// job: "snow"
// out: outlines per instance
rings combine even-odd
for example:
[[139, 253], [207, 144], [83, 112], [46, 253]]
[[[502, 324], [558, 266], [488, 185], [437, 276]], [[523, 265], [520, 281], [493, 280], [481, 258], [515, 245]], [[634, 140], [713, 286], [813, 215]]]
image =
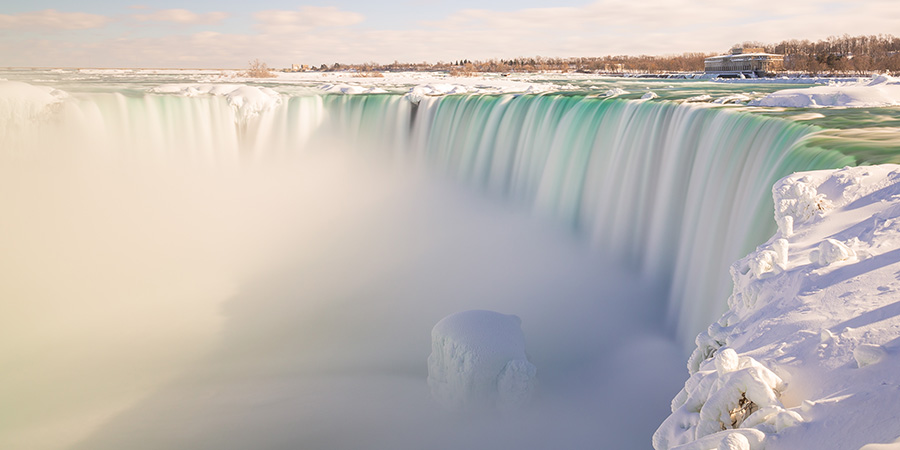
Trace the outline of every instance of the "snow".
[[319, 87], [320, 90], [329, 93], [352, 94], [365, 94], [386, 93], [389, 91], [375, 87], [364, 87], [355, 85], [341, 84], [326, 84]]
[[481, 310], [469, 310], [445, 317], [432, 329], [432, 352], [428, 359], [428, 383], [433, 398], [441, 405], [452, 410], [466, 410], [479, 407], [495, 407], [501, 410], [512, 410], [525, 405], [529, 402], [536, 383], [536, 369], [528, 360], [525, 353], [525, 341], [519, 317]]
[[724, 96], [714, 100], [713, 103], [720, 104], [724, 104], [743, 103], [751, 101], [751, 97], [745, 94], [734, 94], [732, 95]]
[[0, 80], [0, 123], [9, 123], [15, 120], [30, 120], [46, 111], [49, 106], [58, 103], [69, 96], [66, 92], [51, 87], [34, 85], [26, 83], [14, 81]]
[[695, 96], [694, 96], [687, 99], [684, 101], [689, 103], [692, 102], [709, 102], [713, 100], [712, 96], [708, 94], [703, 94]]
[[900, 280], [900, 166], [884, 165], [798, 173], [779, 181], [773, 188], [777, 233], [767, 242], [731, 267], [734, 290], [728, 301], [730, 310], [696, 338], [697, 347], [688, 363], [690, 377], [672, 403], [672, 413], [653, 435], [653, 448], [685, 450], [741, 449], [794, 450], [830, 448], [871, 450], [899, 448], [900, 384], [896, 378], [900, 365]]
[[236, 113], [235, 119], [237, 123], [244, 123], [248, 120], [274, 108], [281, 103], [281, 95], [270, 88], [236, 84], [195, 83], [197, 84], [166, 84], [149, 89], [148, 92], [162, 94], [172, 94], [190, 97], [205, 95], [224, 96]]
[[761, 99], [750, 103], [754, 106], [810, 108], [825, 107], [850, 107], [854, 108], [871, 107], [883, 107], [900, 105], [900, 79], [884, 75], [879, 75], [870, 80], [864, 80], [845, 82], [832, 82], [825, 86], [816, 86], [807, 88], [782, 90], [767, 95]]

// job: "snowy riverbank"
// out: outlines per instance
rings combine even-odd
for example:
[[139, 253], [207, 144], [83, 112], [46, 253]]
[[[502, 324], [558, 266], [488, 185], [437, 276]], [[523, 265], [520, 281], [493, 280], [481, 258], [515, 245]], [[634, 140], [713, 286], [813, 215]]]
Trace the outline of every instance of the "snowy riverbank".
[[[900, 166], [886, 165], [800, 173], [785, 178], [773, 187], [779, 231], [766, 243], [731, 267], [735, 288], [729, 300], [730, 311], [697, 338], [697, 347], [688, 364], [691, 377], [673, 401], [673, 412], [653, 437], [655, 449], [703, 450], [722, 449], [859, 449], [869, 443], [889, 443], [900, 437], [900, 382], [897, 378], [900, 363]], [[876, 448], [898, 449], [900, 444]]]

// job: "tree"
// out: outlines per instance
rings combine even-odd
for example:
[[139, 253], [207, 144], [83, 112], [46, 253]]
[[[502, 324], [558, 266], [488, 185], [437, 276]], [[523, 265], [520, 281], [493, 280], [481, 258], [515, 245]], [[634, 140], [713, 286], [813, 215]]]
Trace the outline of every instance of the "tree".
[[268, 67], [266, 63], [262, 62], [257, 58], [250, 62], [248, 70], [243, 74], [247, 77], [254, 78], [271, 78], [276, 76]]

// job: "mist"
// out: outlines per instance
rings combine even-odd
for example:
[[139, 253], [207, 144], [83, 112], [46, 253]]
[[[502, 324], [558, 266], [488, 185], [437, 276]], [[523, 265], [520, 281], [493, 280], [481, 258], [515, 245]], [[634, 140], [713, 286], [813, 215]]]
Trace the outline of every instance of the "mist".
[[[665, 293], [573, 234], [520, 208], [468, 190], [427, 169], [389, 165], [360, 151], [331, 147], [276, 160], [222, 165], [174, 156], [158, 159], [102, 154], [75, 145], [7, 159], [0, 169], [0, 204], [4, 217], [0, 264], [6, 279], [0, 287], [4, 313], [0, 325], [0, 401], [13, 412], [0, 425], [0, 443], [4, 448], [149, 449], [236, 449], [647, 448], [684, 376], [683, 353], [662, 328]], [[489, 411], [447, 412], [430, 399], [426, 381], [431, 328], [444, 316], [467, 309], [485, 309], [520, 316], [530, 359], [538, 369], [539, 387], [531, 406], [512, 415]]]

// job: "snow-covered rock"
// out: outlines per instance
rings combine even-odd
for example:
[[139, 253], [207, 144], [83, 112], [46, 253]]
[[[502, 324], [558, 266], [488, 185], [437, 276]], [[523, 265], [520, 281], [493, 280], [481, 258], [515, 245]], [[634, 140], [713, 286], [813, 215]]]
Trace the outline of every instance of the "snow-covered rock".
[[711, 95], [707, 94], [703, 94], [695, 96], [686, 99], [685, 101], [686, 103], [699, 102], [710, 102], [714, 99]]
[[428, 359], [428, 382], [433, 398], [444, 407], [453, 410], [465, 410], [484, 407], [511, 410], [524, 406], [529, 402], [536, 383], [536, 368], [528, 361], [525, 350], [525, 341], [520, 319], [516, 316], [481, 310], [470, 310], [451, 315], [438, 322], [432, 330], [432, 352]]
[[269, 88], [245, 85], [206, 83], [196, 83], [194, 84], [170, 84], [158, 86], [147, 90], [151, 93], [172, 94], [193, 97], [205, 95], [223, 96], [235, 111], [235, 121], [240, 124], [260, 115], [265, 112], [273, 109], [281, 103], [281, 94]]
[[751, 449], [779, 450], [889, 448], [900, 434], [900, 359], [896, 350], [900, 343], [900, 241], [900, 166], [884, 165], [798, 173], [779, 181], [773, 189], [778, 232], [767, 242], [731, 267], [734, 289], [728, 301], [729, 310], [696, 339], [697, 346], [688, 363], [690, 377], [672, 403], [672, 413], [653, 435], [653, 448], [682, 450]]
[[320, 90], [328, 93], [353, 94], [366, 94], [387, 93], [388, 91], [384, 89], [376, 87], [369, 87], [357, 85], [339, 84], [326, 84], [319, 86]]
[[751, 97], [745, 94], [732, 94], [715, 99], [712, 103], [721, 104], [739, 104], [748, 102], [752, 100]]
[[751, 102], [751, 105], [769, 107], [799, 107], [804, 108], [827, 107], [880, 107], [900, 105], [900, 79], [885, 75], [881, 75], [869, 80], [863, 80], [851, 82], [834, 82], [826, 86], [816, 86], [807, 88], [782, 90], [767, 95], [761, 99]]

